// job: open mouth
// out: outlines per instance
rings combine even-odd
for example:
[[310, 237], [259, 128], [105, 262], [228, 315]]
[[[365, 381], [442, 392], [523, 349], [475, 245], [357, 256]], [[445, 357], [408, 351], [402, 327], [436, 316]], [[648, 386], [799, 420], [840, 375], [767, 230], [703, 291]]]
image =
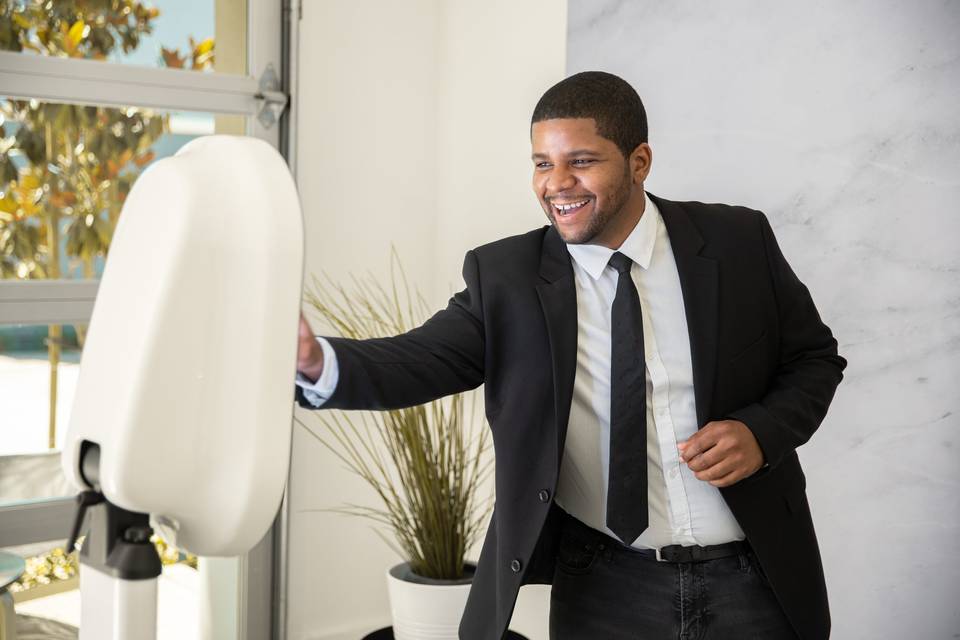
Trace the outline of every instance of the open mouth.
[[589, 202], [589, 197], [584, 199], [576, 200], [565, 202], [560, 202], [552, 201], [551, 205], [555, 213], [559, 216], [564, 217], [572, 215], [584, 208]]

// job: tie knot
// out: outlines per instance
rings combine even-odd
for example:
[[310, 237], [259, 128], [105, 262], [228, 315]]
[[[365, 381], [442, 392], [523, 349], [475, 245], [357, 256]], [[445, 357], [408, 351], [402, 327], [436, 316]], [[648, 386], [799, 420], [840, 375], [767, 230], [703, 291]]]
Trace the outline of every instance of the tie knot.
[[608, 264], [620, 273], [628, 273], [632, 265], [632, 260], [620, 252], [615, 252], [610, 258]]

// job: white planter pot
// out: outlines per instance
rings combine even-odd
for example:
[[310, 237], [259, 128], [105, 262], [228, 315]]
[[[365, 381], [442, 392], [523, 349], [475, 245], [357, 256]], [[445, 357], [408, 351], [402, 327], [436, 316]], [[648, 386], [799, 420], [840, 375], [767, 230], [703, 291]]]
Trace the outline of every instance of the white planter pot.
[[393, 632], [395, 640], [457, 640], [459, 624], [464, 610], [472, 581], [473, 567], [468, 567], [468, 576], [460, 581], [446, 581], [426, 579], [411, 573], [408, 563], [402, 563], [391, 568], [387, 573], [388, 592], [393, 624]]

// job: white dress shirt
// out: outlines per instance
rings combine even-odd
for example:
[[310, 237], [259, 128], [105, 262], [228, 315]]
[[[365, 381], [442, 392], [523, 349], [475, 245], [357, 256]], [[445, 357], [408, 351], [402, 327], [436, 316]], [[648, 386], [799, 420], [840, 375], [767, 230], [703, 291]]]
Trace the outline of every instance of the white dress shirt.
[[[712, 545], [746, 538], [716, 487], [698, 479], [680, 459], [677, 445], [697, 431], [690, 343], [679, 277], [667, 231], [656, 205], [647, 197], [642, 218], [618, 250], [634, 262], [630, 272], [641, 301], [646, 368], [648, 502], [649, 528], [631, 545], [640, 548], [657, 548], [673, 544], [690, 545]], [[595, 529], [615, 537], [605, 523], [607, 487], [609, 472], [611, 336], [611, 307], [616, 294], [618, 272], [607, 264], [614, 250], [598, 245], [566, 245], [573, 259], [577, 298], [578, 328], [577, 363], [572, 402], [556, 500], [570, 514]]]
[[[640, 548], [657, 548], [673, 544], [712, 545], [746, 538], [716, 487], [698, 479], [680, 459], [677, 445], [697, 431], [690, 345], [679, 277], [667, 232], [657, 207], [647, 196], [643, 216], [619, 250], [633, 261], [631, 273], [641, 301], [646, 362], [648, 488], [649, 528], [631, 545]], [[566, 245], [572, 257], [576, 286], [578, 322], [577, 364], [572, 402], [556, 500], [564, 510], [594, 529], [615, 537], [604, 521], [609, 470], [611, 310], [619, 274], [607, 264], [614, 251], [601, 245]], [[318, 337], [324, 352], [324, 369], [315, 384], [299, 374], [297, 382], [310, 402], [319, 408], [333, 393], [338, 377], [337, 357], [328, 341]]]

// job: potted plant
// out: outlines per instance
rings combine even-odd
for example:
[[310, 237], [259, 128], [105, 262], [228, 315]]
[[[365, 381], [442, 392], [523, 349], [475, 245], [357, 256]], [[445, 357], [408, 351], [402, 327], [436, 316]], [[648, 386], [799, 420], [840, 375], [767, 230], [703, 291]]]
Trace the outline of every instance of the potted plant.
[[[491, 469], [492, 457], [484, 455], [488, 448], [488, 429], [474, 419], [477, 393], [459, 394], [410, 408], [378, 412], [319, 411], [314, 414], [322, 428], [316, 430], [300, 424], [372, 488], [379, 498], [379, 508], [349, 504], [330, 510], [367, 518], [383, 526], [376, 533], [405, 560], [386, 572], [395, 638], [456, 638], [475, 566], [466, 562], [465, 555], [478, 538], [493, 503], [478, 493]], [[324, 280], [315, 277], [306, 299], [328, 325], [342, 337], [358, 339], [393, 336], [418, 326], [429, 317], [429, 308], [418, 291], [412, 293], [395, 250], [391, 251], [389, 290], [369, 274], [363, 279], [352, 276], [349, 288], [335, 283], [326, 275]], [[471, 395], [469, 411], [465, 396]]]

